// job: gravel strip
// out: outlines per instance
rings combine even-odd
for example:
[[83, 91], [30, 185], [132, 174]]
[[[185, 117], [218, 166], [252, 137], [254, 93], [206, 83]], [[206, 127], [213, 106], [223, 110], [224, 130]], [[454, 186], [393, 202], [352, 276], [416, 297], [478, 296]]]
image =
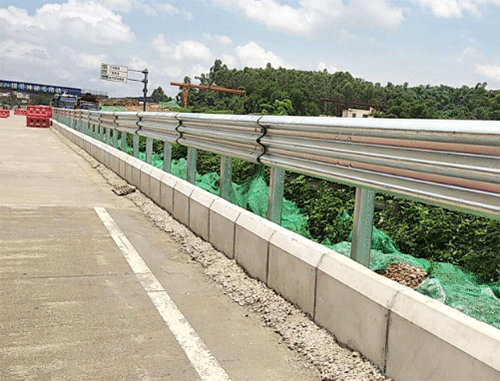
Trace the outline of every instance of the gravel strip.
[[381, 271], [378, 273], [399, 283], [414, 289], [417, 289], [422, 282], [428, 278], [428, 274], [423, 270], [417, 267], [402, 263], [392, 263], [385, 271]]
[[[340, 345], [329, 332], [315, 324], [307, 315], [277, 294], [260, 281], [249, 277], [238, 264], [195, 235], [186, 227], [178, 222], [167, 212], [138, 191], [125, 196], [137, 205], [158, 228], [168, 233], [173, 240], [180, 244], [181, 248], [203, 266], [205, 274], [211, 279], [221, 285], [224, 291], [233, 301], [246, 308], [249, 314], [256, 314], [267, 327], [280, 335], [285, 345], [299, 353], [319, 370], [323, 381], [360, 381], [391, 380], [384, 375], [379, 368], [357, 352]], [[86, 159], [106, 180], [113, 187], [128, 185], [125, 181], [52, 128], [55, 134], [78, 154]]]

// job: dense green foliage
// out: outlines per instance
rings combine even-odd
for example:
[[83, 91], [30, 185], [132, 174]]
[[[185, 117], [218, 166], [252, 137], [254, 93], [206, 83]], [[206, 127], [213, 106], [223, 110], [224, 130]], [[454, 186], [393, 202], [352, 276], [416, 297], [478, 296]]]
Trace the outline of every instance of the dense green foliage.
[[458, 265], [478, 274], [486, 281], [495, 280], [500, 280], [500, 221], [492, 220], [407, 200], [397, 199], [385, 196], [379, 196], [379, 199], [384, 201], [386, 208], [376, 213], [374, 223], [377, 227], [385, 232], [397, 243], [400, 251], [433, 261], [440, 261]]
[[[437, 262], [446, 262], [460, 266], [479, 275], [485, 281], [500, 281], [500, 221], [492, 220], [421, 203], [378, 194], [374, 219], [374, 225], [391, 237], [399, 251], [412, 255], [417, 258], [423, 258]], [[346, 213], [352, 217], [354, 209], [354, 188], [335, 184], [303, 176], [289, 175], [285, 189], [285, 197], [297, 203], [297, 205], [308, 218], [308, 229], [313, 237], [321, 242], [337, 243], [348, 239], [352, 226], [352, 219], [345, 219]]]
[[[242, 114], [252, 113], [286, 115], [317, 115], [326, 113], [327, 109], [321, 98], [339, 98], [347, 100], [343, 108], [352, 107], [348, 101], [360, 101], [384, 106], [376, 116], [395, 118], [485, 119], [500, 120], [500, 91], [486, 90], [486, 83], [479, 83], [475, 87], [421, 86], [409, 88], [408, 84], [383, 86], [352, 77], [348, 72], [329, 73], [292, 70], [281, 68], [275, 69], [268, 64], [266, 68], [229, 69], [218, 59], [208, 73], [195, 78], [203, 85], [210, 85], [247, 90], [246, 97], [208, 91], [189, 90], [189, 112], [222, 112]], [[441, 261], [459, 265], [478, 274], [485, 281], [500, 281], [500, 222], [424, 204], [378, 194], [374, 225], [390, 236], [401, 252], [436, 262]], [[308, 177], [288, 174], [285, 189], [285, 197], [296, 203], [308, 220], [307, 228], [315, 240], [336, 243], [348, 239], [353, 221], [345, 216], [353, 214], [355, 189]], [[259, 166], [238, 160], [233, 160], [233, 178], [236, 183], [243, 183], [249, 180], [260, 170]], [[220, 156], [199, 151], [198, 155], [197, 168], [200, 173], [218, 172], [220, 168]], [[174, 158], [185, 156], [185, 147], [174, 146]]]
[[161, 86], [153, 90], [151, 97], [153, 101], [153, 102], [158, 103], [163, 102], [167, 102], [173, 99], [164, 93], [164, 91]]
[[280, 110], [289, 115], [312, 115], [327, 114], [329, 110], [321, 98], [341, 98], [347, 102], [342, 108], [353, 107], [348, 101], [359, 101], [382, 106], [379, 116], [401, 118], [489, 119], [500, 120], [500, 90], [486, 90], [487, 83], [479, 83], [474, 87], [463, 86], [458, 89], [443, 85], [439, 86], [422, 85], [410, 88], [407, 83], [400, 85], [389, 83], [385, 86], [354, 77], [347, 72], [338, 72], [331, 74], [326, 71], [304, 71], [281, 68], [274, 68], [269, 64], [264, 68], [230, 69], [219, 60], [216, 60], [209, 73], [194, 77], [203, 85], [215, 85], [229, 88], [247, 90], [247, 97], [209, 91], [190, 89], [188, 102], [194, 112], [204, 112], [209, 109], [224, 110], [238, 114], [261, 113], [274, 113], [275, 101], [290, 101], [291, 106]]

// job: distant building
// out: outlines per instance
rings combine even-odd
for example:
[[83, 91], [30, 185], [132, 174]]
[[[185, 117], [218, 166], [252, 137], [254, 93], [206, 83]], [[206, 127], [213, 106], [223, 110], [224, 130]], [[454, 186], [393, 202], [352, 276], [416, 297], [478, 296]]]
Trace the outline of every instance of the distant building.
[[373, 118], [373, 114], [376, 110], [372, 107], [370, 107], [369, 110], [359, 109], [354, 109], [350, 108], [342, 111], [342, 117], [351, 118]]
[[25, 101], [29, 100], [30, 97], [29, 94], [20, 92], [16, 92], [16, 96], [18, 100], [25, 100]]
[[18, 92], [10, 90], [8, 91], [0, 91], [0, 98], [2, 103], [8, 103], [12, 104], [17, 103], [18, 105], [27, 103], [29, 99], [29, 95], [21, 92]]

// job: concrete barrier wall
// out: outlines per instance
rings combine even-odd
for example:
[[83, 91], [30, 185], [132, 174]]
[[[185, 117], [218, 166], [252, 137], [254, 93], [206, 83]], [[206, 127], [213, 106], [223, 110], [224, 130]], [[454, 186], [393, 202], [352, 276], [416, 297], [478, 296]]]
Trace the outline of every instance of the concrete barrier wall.
[[54, 121], [53, 127], [148, 196], [194, 232], [208, 241], [230, 258], [234, 258], [252, 276], [262, 281], [307, 313], [320, 325], [329, 330], [339, 341], [360, 352], [380, 367], [388, 376], [398, 380], [434, 380], [438, 381], [477, 380], [500, 380], [500, 330], [469, 317], [447, 306], [377, 274], [344, 256], [300, 236], [209, 193], [181, 179], [175, 177], [109, 146]]

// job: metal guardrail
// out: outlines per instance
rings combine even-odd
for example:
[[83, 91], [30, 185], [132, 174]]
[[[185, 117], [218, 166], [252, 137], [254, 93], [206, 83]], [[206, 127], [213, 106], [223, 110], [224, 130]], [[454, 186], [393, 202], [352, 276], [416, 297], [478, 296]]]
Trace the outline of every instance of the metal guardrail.
[[[83, 132], [82, 121], [99, 129], [116, 130], [134, 135], [134, 156], [138, 154], [139, 135], [147, 138], [146, 161], [151, 162], [152, 142], [154, 138], [166, 142], [164, 152], [164, 169], [170, 171], [171, 143], [176, 142], [188, 147], [188, 180], [194, 183], [196, 148], [222, 154], [221, 183], [221, 195], [227, 199], [230, 188], [231, 166], [230, 158], [238, 158], [271, 166], [271, 177], [268, 218], [276, 222], [280, 221], [285, 170], [357, 186], [353, 236], [352, 258], [368, 266], [375, 192], [388, 193], [500, 220], [500, 121], [484, 121], [384, 119], [359, 119], [316, 117], [217, 115], [177, 113], [85, 112], [76, 113], [70, 110], [56, 109], [53, 114], [64, 123]], [[122, 138], [122, 150], [126, 147]]]

